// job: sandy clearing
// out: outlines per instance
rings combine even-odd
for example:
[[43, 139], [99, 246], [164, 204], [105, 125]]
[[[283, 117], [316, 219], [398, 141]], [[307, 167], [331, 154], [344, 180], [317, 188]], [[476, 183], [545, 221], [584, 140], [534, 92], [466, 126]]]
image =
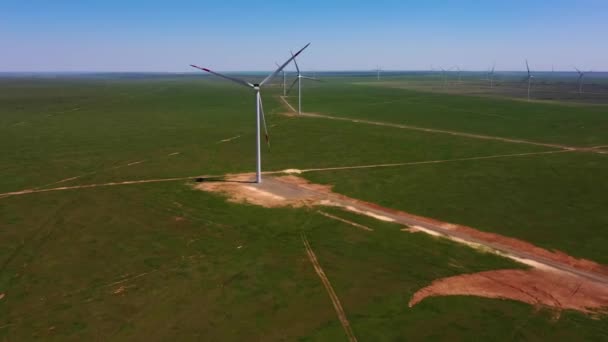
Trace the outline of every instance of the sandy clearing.
[[181, 154], [181, 152], [173, 152], [175, 153], [171, 153], [166, 156], [173, 156]]
[[251, 186], [245, 186], [245, 190], [246, 189], [250, 191], [257, 192], [257, 194], [264, 197], [268, 197], [270, 199], [274, 201], [284, 201], [287, 199], [286, 198], [258, 189]]
[[311, 247], [309, 242], [304, 233], [301, 234], [302, 241], [305, 247], [309, 259], [325, 288], [327, 293], [331, 300], [337, 315], [349, 341], [357, 341], [353, 331], [342, 306], [339, 299], [326, 275], [318, 261], [316, 255]]
[[326, 217], [342, 222], [361, 229], [368, 231], [373, 231], [373, 229], [358, 223], [342, 218], [339, 217], [319, 210], [317, 212]]
[[590, 314], [601, 313], [607, 313], [608, 303], [608, 287], [590, 280], [561, 272], [554, 272], [537, 269], [530, 270], [505, 270], [491, 271], [462, 275], [440, 279], [435, 281], [430, 285], [421, 289], [414, 294], [408, 305], [412, 307], [428, 297], [461, 295], [514, 300], [536, 305], [551, 307], [557, 310], [571, 309]]
[[201, 190], [209, 192], [215, 192], [223, 194], [228, 197], [228, 201], [235, 203], [245, 203], [257, 205], [269, 208], [287, 206], [299, 207], [305, 205], [305, 202], [294, 199], [288, 199], [283, 196], [258, 188], [257, 184], [253, 183], [254, 174], [239, 174], [237, 175], [228, 175], [220, 180], [206, 181], [195, 185], [195, 188]]

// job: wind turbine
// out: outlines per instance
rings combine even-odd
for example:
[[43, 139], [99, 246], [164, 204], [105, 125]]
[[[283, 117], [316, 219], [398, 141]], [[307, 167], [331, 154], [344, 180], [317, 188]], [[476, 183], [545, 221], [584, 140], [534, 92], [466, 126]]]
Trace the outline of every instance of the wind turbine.
[[488, 76], [490, 83], [490, 88], [493, 88], [493, 82], [495, 71], [495, 63], [494, 63], [488, 75]]
[[261, 88], [286, 67], [290, 62], [310, 45], [310, 42], [301, 49], [284, 63], [276, 70], [265, 78], [261, 83], [251, 83], [241, 79], [228, 76], [212, 71], [209, 69], [200, 67], [195, 65], [190, 65], [193, 67], [215, 75], [231, 81], [254, 90], [256, 101], [256, 151], [257, 155], [256, 166], [256, 183], [262, 183], [261, 174], [261, 148], [260, 125], [262, 119], [265, 131], [267, 144], [269, 144], [269, 138], [265, 120], [261, 95]]
[[579, 75], [578, 79], [579, 89], [579, 94], [582, 95], [583, 91], [583, 84], [584, 86], [583, 79], [584, 77], [587, 72], [583, 72], [578, 69], [579, 68], [574, 67], [574, 68], [577, 72]]
[[380, 66], [377, 66], [376, 70], [377, 74], [377, 80], [380, 81], [380, 74], [382, 70]]
[[321, 81], [316, 78], [312, 77], [309, 77], [302, 75], [299, 67], [297, 63], [296, 56], [293, 56], [293, 61], [296, 68], [297, 73], [297, 77], [296, 78], [287, 91], [287, 93], [291, 92], [292, 88], [294, 87], [297, 82], [298, 86], [298, 114], [302, 114], [302, 79], [305, 79], [312, 80], [320, 82]]
[[535, 77], [532, 75], [531, 74], [527, 58], [526, 60], [527, 76], [525, 79], [528, 83], [528, 90], [527, 94], [528, 98], [528, 101], [530, 101], [530, 95], [532, 79]]
[[[283, 68], [282, 72], [283, 80], [283, 96], [286, 96], [286, 72]], [[281, 67], [280, 66], [279, 64], [275, 62], [275, 64], [277, 67]]]

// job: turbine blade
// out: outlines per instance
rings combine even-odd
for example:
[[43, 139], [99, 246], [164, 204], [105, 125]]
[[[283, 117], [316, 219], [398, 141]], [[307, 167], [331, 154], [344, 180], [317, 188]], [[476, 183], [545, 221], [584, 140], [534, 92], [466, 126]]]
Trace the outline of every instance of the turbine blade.
[[526, 66], [528, 75], [530, 75], [530, 71], [529, 66], [527, 58], [526, 60], [525, 63], [526, 61]]
[[[295, 65], [297, 72], [298, 75], [300, 75], [300, 71], [299, 66], [297, 62], [297, 59], [294, 57], [293, 61]], [[293, 57], [293, 52], [290, 51], [290, 52], [292, 55]]]
[[269, 81], [274, 77], [281, 71], [293, 60], [311, 44], [309, 43], [308, 43], [294, 55], [284, 63], [274, 72], [265, 78], [259, 85], [261, 86], [268, 82]]
[[263, 102], [261, 96], [260, 97], [260, 108], [262, 120], [263, 125], [265, 133], [265, 138], [268, 148], [269, 151], [270, 149], [270, 140], [266, 122], [265, 117], [263, 106]]
[[234, 82], [244, 86], [254, 88], [253, 84], [252, 84], [241, 79], [235, 78], [218, 73], [211, 70], [194, 65], [191, 65], [191, 67], [213, 74], [220, 77]]
[[298, 78], [296, 78], [292, 84], [290, 86], [287, 91], [287, 94], [291, 93], [290, 92], [296, 84], [298, 82]]
[[301, 76], [301, 78], [315, 81], [320, 82], [322, 82], [322, 80], [316, 78], [304, 76]]

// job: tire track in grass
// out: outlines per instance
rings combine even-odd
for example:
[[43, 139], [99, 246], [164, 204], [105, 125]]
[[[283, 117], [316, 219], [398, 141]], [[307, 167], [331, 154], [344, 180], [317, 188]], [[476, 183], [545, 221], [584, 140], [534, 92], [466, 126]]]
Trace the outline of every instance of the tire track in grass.
[[30, 189], [31, 190], [37, 190], [48, 187], [48, 186], [55, 185], [68, 182], [88, 176], [97, 174], [102, 172], [114, 170], [132, 166], [140, 164], [146, 162], [146, 160], [141, 160], [133, 162], [127, 164], [111, 167], [95, 171], [88, 172], [80, 175], [64, 179], [54, 182], [43, 185]]
[[349, 341], [356, 342], [357, 340], [352, 329], [341, 304], [338, 297], [335, 292], [329, 280], [325, 274], [322, 268], [317, 259], [316, 255], [312, 249], [308, 240], [305, 234], [301, 233], [302, 240], [305, 247], [310, 261], [323, 284], [331, 300], [337, 315], [341, 323]]
[[319, 210], [318, 213], [322, 215], [331, 219], [336, 220], [367, 231], [373, 231], [373, 229], [361, 224], [342, 218]]
[[555, 150], [553, 151], [533, 152], [525, 153], [507, 154], [460, 158], [436, 160], [422, 161], [397, 163], [377, 164], [361, 165], [334, 167], [303, 169], [292, 169], [293, 173], [321, 172], [326, 171], [333, 171], [355, 169], [381, 168], [390, 167], [394, 167], [416, 165], [435, 164], [452, 162], [469, 161], [492, 159], [515, 157], [521, 157], [539, 155], [573, 152], [570, 150]]
[[78, 189], [82, 189], [114, 186], [127, 185], [139, 184], [152, 183], [169, 182], [187, 180], [191, 180], [201, 176], [191, 176], [189, 177], [181, 177], [169, 178], [153, 179], [137, 180], [117, 182], [113, 182], [93, 184], [89, 184], [45, 189], [30, 189], [19, 191], [0, 194], [0, 198], [30, 194], [36, 193], [40, 193], [58, 191], [62, 191]]

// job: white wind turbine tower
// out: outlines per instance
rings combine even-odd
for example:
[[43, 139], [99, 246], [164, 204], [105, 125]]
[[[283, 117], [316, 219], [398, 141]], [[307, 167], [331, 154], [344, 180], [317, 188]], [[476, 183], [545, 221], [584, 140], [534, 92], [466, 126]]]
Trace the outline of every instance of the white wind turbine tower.
[[578, 79], [579, 90], [579, 94], [582, 95], [583, 91], [583, 84], [584, 86], [583, 79], [584, 77], [587, 72], [583, 72], [578, 69], [579, 68], [574, 67], [574, 68], [577, 72], [579, 76]]
[[380, 66], [377, 66], [376, 70], [377, 74], [377, 80], [380, 81], [380, 74], [382, 70]]
[[260, 125], [262, 120], [265, 130], [267, 143], [269, 143], [268, 131], [266, 126], [261, 95], [261, 87], [267, 83], [286, 67], [297, 56], [311, 44], [309, 43], [301, 49], [284, 63], [275, 71], [266, 77], [262, 82], [253, 84], [244, 80], [224, 75], [195, 65], [190, 65], [193, 67], [218, 76], [254, 90], [256, 101], [256, 151], [257, 155], [256, 166], [256, 183], [262, 183], [261, 174], [261, 148]]
[[528, 84], [528, 88], [527, 95], [528, 101], [530, 101], [530, 98], [531, 84], [534, 77], [531, 73], [530, 70], [527, 58], [526, 60], [527, 76], [525, 80], [527, 80]]
[[321, 81], [313, 77], [309, 77], [302, 75], [298, 64], [296, 59], [296, 55], [293, 55], [293, 61], [296, 68], [297, 73], [297, 77], [296, 78], [287, 91], [287, 93], [291, 92], [292, 88], [294, 87], [297, 82], [298, 86], [298, 114], [302, 114], [302, 79], [306, 79], [320, 82]]

